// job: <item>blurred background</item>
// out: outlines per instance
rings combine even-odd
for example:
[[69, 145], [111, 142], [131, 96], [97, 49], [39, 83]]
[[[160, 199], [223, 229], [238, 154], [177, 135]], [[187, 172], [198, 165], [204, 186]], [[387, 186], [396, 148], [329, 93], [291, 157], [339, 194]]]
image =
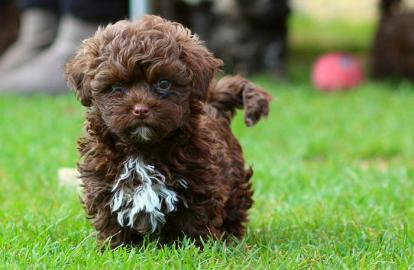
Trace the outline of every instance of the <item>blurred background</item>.
[[[365, 77], [379, 79], [387, 78], [400, 79], [414, 79], [414, 36], [411, 32], [414, 26], [413, 2], [394, 0], [370, 0], [362, 1], [340, 0], [336, 1], [320, 0], [309, 1], [303, 0], [263, 0], [257, 1], [237, 0], [134, 0], [129, 2], [125, 0], [84, 1], [74, 0], [19, 0], [0, 0], [0, 16], [3, 21], [0, 34], [0, 92], [30, 93], [35, 92], [57, 93], [66, 90], [65, 83], [61, 74], [64, 63], [73, 53], [81, 40], [93, 34], [97, 26], [128, 17], [137, 18], [148, 13], [159, 15], [182, 23], [199, 35], [216, 55], [224, 60], [224, 71], [231, 73], [240, 73], [245, 75], [266, 74], [277, 80], [303, 80], [311, 77], [316, 88], [342, 89], [356, 87]], [[312, 67], [317, 57], [329, 52], [328, 59], [322, 60], [321, 67], [312, 74]], [[356, 71], [356, 75], [349, 74], [347, 70]], [[348, 63], [345, 68], [344, 61]]]

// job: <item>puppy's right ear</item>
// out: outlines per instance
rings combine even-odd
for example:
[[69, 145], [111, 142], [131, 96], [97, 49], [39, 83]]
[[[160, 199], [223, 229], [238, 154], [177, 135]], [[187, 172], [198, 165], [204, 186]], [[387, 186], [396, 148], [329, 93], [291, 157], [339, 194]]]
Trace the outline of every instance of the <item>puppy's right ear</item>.
[[88, 43], [89, 40], [86, 40], [73, 58], [69, 60], [65, 66], [65, 76], [67, 83], [68, 87], [75, 90], [77, 98], [83, 105], [88, 107], [92, 106], [92, 99], [91, 84], [93, 67], [95, 61], [98, 55], [97, 50], [94, 50]]

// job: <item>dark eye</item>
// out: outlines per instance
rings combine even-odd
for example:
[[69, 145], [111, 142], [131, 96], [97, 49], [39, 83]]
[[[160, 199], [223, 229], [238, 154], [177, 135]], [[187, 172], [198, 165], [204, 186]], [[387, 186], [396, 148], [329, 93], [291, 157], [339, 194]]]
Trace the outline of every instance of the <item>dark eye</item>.
[[159, 80], [156, 85], [157, 89], [162, 91], [166, 91], [170, 90], [171, 86], [171, 82], [167, 80], [163, 79], [161, 80]]
[[120, 83], [116, 83], [111, 86], [111, 88], [112, 92], [117, 93], [124, 93], [128, 92], [128, 88], [122, 84]]

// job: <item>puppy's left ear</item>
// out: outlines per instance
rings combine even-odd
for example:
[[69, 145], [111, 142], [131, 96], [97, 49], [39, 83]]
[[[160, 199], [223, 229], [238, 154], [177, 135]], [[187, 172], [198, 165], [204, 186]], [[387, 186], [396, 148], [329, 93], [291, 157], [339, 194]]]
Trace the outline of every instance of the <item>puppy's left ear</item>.
[[194, 96], [201, 99], [205, 99], [210, 85], [215, 75], [220, 69], [223, 64], [222, 60], [215, 58], [212, 53], [208, 51], [205, 47], [200, 44], [196, 47], [194, 47], [186, 52], [184, 56], [187, 64], [192, 72], [193, 78], [193, 85]]
[[92, 39], [88, 39], [90, 40], [85, 40], [81, 47], [73, 58], [68, 61], [65, 66], [65, 77], [69, 88], [74, 89], [76, 93], [77, 98], [84, 106], [88, 107], [92, 106], [92, 91], [90, 83], [92, 79], [93, 75], [91, 71], [95, 70], [94, 66], [96, 66], [96, 61], [98, 54], [96, 46], [92, 46], [93, 44]]

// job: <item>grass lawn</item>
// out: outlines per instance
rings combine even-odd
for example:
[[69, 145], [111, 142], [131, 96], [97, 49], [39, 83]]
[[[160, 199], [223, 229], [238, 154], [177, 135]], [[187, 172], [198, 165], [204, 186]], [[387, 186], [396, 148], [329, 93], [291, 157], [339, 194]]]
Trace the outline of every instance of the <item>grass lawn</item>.
[[225, 244], [221, 242], [209, 242], [202, 253], [190, 243], [184, 243], [182, 248], [166, 247], [158, 249], [153, 242], [131, 250], [122, 249], [100, 252], [75, 190], [60, 187], [57, 182], [57, 169], [61, 167], [74, 167], [78, 157], [75, 142], [81, 131], [84, 111], [71, 94], [55, 97], [26, 97], [0, 96], [0, 269], [35, 269], [39, 268], [58, 269], [129, 269], [133, 268], [152, 269], [164, 268], [183, 269], [274, 269], [278, 268], [295, 269], [329, 269], [346, 268], [375, 269], [379, 268], [396, 269], [414, 268], [414, 109], [414, 86], [406, 82], [377, 84], [369, 81], [353, 92], [325, 95], [313, 91], [304, 75], [284, 85], [265, 77], [253, 78], [257, 83], [268, 88], [278, 99], [272, 103], [269, 119], [250, 129], [244, 126], [239, 115], [234, 122], [234, 131], [243, 145], [247, 162], [254, 166], [255, 205], [252, 209], [246, 237], [242, 241]]
[[158, 250], [152, 242], [144, 248], [100, 252], [75, 192], [58, 186], [56, 172], [59, 167], [74, 166], [77, 159], [75, 142], [82, 125], [82, 109], [73, 96], [21, 98], [17, 97], [2, 97], [0, 101], [0, 201], [0, 265], [5, 268], [81, 268], [100, 269], [140, 267], [145, 268], [229, 268], [264, 268], [273, 269], [277, 266], [289, 268], [344, 268], [380, 268], [384, 267], [399, 268], [414, 267], [414, 182], [414, 129], [412, 125], [414, 97], [413, 87], [405, 82], [399, 85], [367, 83], [354, 92], [330, 95], [315, 93], [308, 85], [293, 84], [281, 85], [264, 78], [257, 78], [257, 82], [269, 88], [279, 99], [272, 104], [272, 111], [268, 120], [251, 129], [244, 127], [239, 116], [234, 122], [234, 130], [244, 147], [247, 162], [254, 165], [255, 204], [252, 210], [247, 236], [242, 242], [227, 244], [212, 242], [207, 244], [204, 253], [189, 244], [179, 250], [169, 246]]

